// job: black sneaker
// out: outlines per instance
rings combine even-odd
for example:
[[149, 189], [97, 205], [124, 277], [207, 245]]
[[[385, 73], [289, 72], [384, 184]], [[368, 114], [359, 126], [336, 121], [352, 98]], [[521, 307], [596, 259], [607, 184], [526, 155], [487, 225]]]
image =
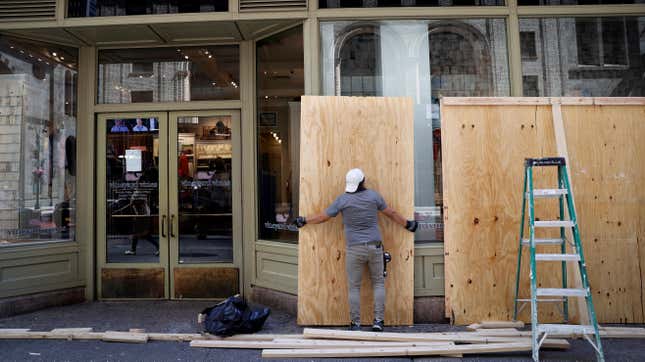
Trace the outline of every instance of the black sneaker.
[[351, 331], [360, 331], [361, 329], [360, 323], [357, 323], [352, 321], [350, 324], [349, 329]]
[[372, 328], [372, 331], [379, 332], [383, 332], [384, 328], [384, 321], [382, 320], [374, 320]]

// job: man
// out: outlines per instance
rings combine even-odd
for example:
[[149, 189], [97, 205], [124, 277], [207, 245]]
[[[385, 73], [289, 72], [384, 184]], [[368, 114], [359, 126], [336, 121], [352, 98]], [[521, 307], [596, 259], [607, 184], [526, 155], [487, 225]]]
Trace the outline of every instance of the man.
[[111, 133], [116, 133], [129, 132], [129, 130], [127, 126], [125, 125], [124, 124], [122, 119], [116, 119], [115, 122], [114, 126], [111, 129]]
[[144, 132], [148, 131], [148, 128], [143, 124], [143, 120], [141, 118], [137, 118], [136, 120], [136, 124], [133, 128], [133, 131], [136, 132]]
[[384, 312], [385, 298], [383, 254], [382, 238], [378, 225], [377, 212], [381, 211], [388, 217], [413, 233], [417, 227], [417, 222], [413, 220], [407, 220], [387, 205], [382, 197], [378, 192], [364, 188], [365, 177], [361, 169], [352, 169], [346, 175], [346, 186], [345, 193], [338, 196], [325, 212], [309, 218], [299, 217], [295, 219], [296, 226], [300, 228], [308, 224], [323, 223], [342, 212], [346, 241], [346, 270], [348, 277], [350, 316], [350, 330], [360, 330], [360, 291], [363, 265], [368, 264], [374, 293], [374, 319], [372, 330], [380, 332], [384, 330]]

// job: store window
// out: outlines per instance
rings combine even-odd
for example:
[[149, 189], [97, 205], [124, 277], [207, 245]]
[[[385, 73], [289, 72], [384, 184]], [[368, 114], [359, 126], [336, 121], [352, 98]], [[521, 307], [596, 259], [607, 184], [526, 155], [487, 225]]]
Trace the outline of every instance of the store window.
[[68, 0], [68, 17], [86, 17], [109, 16], [141, 15], [158, 14], [191, 13], [216, 12], [224, 12], [228, 11], [228, 0]]
[[0, 36], [0, 247], [27, 244], [33, 242], [75, 240], [76, 170], [76, 120], [75, 116], [76, 94], [77, 50], [70, 48]]
[[537, 55], [536, 46], [535, 36], [535, 32], [520, 32], [520, 36], [521, 56], [524, 59], [535, 59]]
[[289, 242], [297, 242], [297, 228], [291, 223], [298, 214], [298, 204], [300, 109], [300, 98], [304, 93], [304, 67], [303, 34], [302, 25], [257, 42], [256, 54], [257, 104], [257, 133], [258, 195], [259, 239]]
[[540, 80], [534, 83], [540, 96], [581, 96], [620, 97], [645, 96], [645, 79], [643, 75], [645, 71], [645, 17], [586, 17], [582, 18], [542, 18], [520, 19], [520, 31], [532, 31], [536, 33], [537, 55], [532, 59], [522, 59], [523, 76], [534, 76]]
[[504, 19], [470, 19], [468, 20], [413, 21], [321, 22], [321, 39], [322, 95], [384, 96], [408, 96], [414, 98], [415, 170], [415, 218], [421, 223], [415, 237], [417, 243], [443, 242], [442, 162], [439, 99], [444, 96], [509, 96], [508, 58], [506, 44], [506, 25]]
[[612, 4], [634, 4], [645, 3], [645, 0], [518, 0], [518, 5], [536, 6], [541, 5], [589, 5]]
[[235, 45], [165, 48], [99, 50], [98, 89], [97, 103], [102, 104], [118, 103], [117, 104], [145, 102], [176, 102], [206, 100], [235, 100], [240, 98], [239, 79], [239, 47]]
[[504, 0], [319, 0], [319, 8], [362, 8], [389, 7], [438, 7], [461, 6], [504, 6], [505, 4]]

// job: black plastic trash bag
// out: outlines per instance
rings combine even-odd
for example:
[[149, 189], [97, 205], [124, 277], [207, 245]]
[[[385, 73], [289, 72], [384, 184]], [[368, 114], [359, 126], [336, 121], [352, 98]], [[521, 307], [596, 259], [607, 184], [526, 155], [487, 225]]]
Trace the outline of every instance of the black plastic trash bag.
[[214, 306], [206, 309], [201, 312], [203, 316], [204, 326], [206, 332], [220, 336], [230, 336], [236, 334], [254, 333], [260, 330], [268, 317], [271, 309], [267, 308], [252, 310], [243, 299], [239, 295], [235, 295]]

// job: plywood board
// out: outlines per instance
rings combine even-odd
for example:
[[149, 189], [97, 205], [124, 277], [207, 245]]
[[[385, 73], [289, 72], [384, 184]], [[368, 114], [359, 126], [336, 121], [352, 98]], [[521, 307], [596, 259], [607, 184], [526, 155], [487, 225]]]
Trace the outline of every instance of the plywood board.
[[[344, 189], [346, 171], [359, 166], [366, 174], [366, 187], [378, 191], [384, 198], [387, 204], [407, 218], [412, 218], [414, 201], [413, 146], [413, 111], [412, 100], [408, 98], [330, 97], [303, 97], [301, 115], [300, 212], [303, 216], [322, 213]], [[348, 291], [345, 269], [345, 242], [340, 215], [324, 224], [305, 226], [299, 232], [298, 293], [298, 323], [302, 325], [344, 325], [349, 323]], [[414, 255], [413, 234], [380, 214], [379, 223], [385, 248], [392, 256], [392, 262], [387, 265], [385, 323], [389, 325], [412, 325], [413, 307], [413, 269]], [[361, 292], [361, 317], [364, 324], [372, 323], [372, 293], [368, 275], [365, 270]]]
[[[484, 319], [510, 320], [513, 315], [513, 304], [522, 197], [523, 159], [527, 157], [548, 157], [556, 154], [551, 104], [523, 105], [503, 101], [504, 105], [442, 105], [442, 113], [445, 226], [446, 312], [457, 324], [468, 324]], [[643, 323], [643, 255], [645, 195], [641, 184], [645, 174], [645, 165], [640, 158], [645, 152], [645, 107], [641, 105], [597, 105], [593, 100], [589, 103], [563, 104], [562, 111], [579, 224], [596, 313], [602, 323]], [[561, 284], [560, 263], [541, 263], [538, 267], [538, 286], [557, 287]], [[558, 211], [557, 200], [539, 200], [536, 206], [536, 216], [543, 220], [556, 219]], [[557, 179], [553, 169], [536, 171], [536, 188], [553, 188]], [[541, 321], [561, 321], [561, 315], [555, 307], [543, 303], [539, 307]], [[521, 296], [528, 296], [528, 254], [523, 255]], [[575, 303], [570, 303], [572, 320], [578, 319]], [[559, 247], [543, 246], [544, 252], [557, 252]], [[528, 305], [519, 318], [528, 321]], [[542, 237], [557, 236], [557, 230], [553, 234], [542, 233]]]

